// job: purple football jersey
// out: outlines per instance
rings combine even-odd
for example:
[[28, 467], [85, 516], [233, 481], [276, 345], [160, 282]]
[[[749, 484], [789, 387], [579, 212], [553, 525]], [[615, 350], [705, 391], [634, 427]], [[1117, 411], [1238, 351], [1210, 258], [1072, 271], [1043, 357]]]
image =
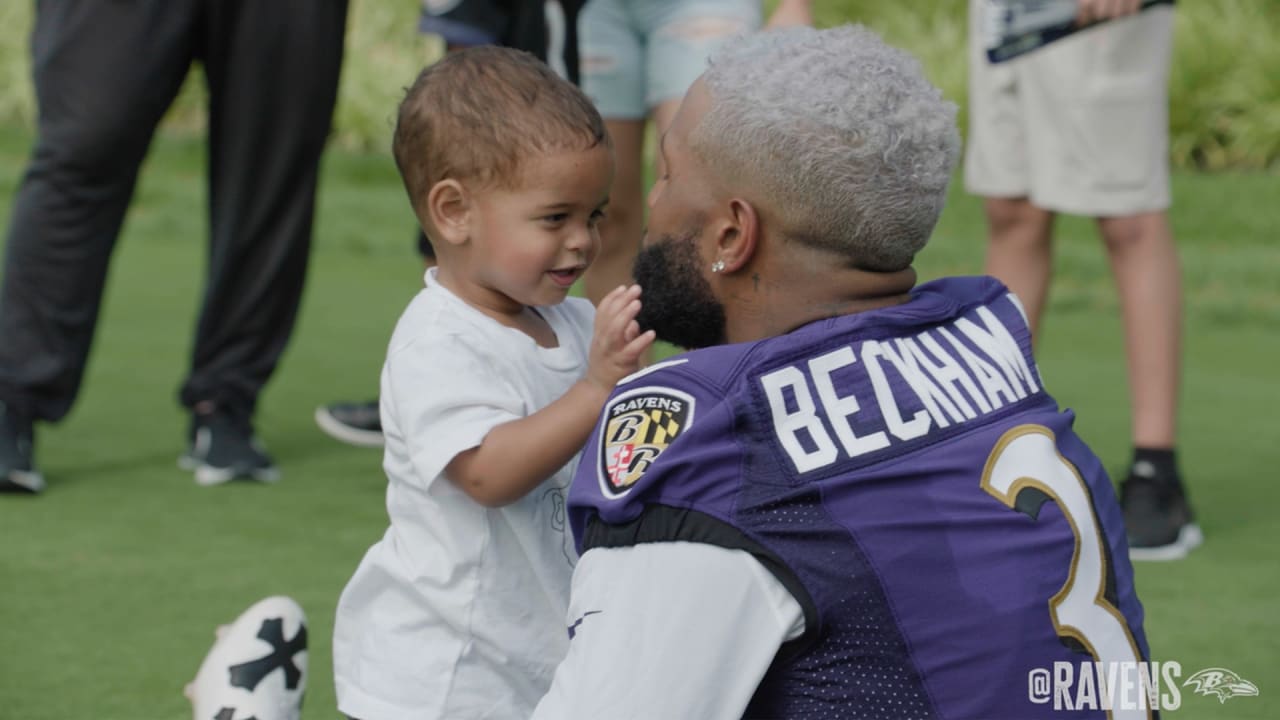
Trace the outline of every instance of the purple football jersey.
[[[706, 542], [752, 552], [797, 598], [806, 614], [806, 635], [782, 648], [747, 711], [749, 718], [1033, 718], [1050, 716], [1054, 708], [1028, 700], [1028, 672], [1061, 662], [1142, 661], [1149, 658], [1118, 502], [1101, 462], [1072, 430], [1073, 413], [1060, 410], [1041, 385], [1023, 312], [1007, 289], [991, 278], [950, 278], [919, 286], [902, 305], [814, 322], [781, 337], [687, 353], [634, 376], [617, 387], [586, 449], [570, 496], [570, 517], [580, 549], [669, 541]], [[1072, 713], [1074, 718], [1106, 717], [1102, 710]]]

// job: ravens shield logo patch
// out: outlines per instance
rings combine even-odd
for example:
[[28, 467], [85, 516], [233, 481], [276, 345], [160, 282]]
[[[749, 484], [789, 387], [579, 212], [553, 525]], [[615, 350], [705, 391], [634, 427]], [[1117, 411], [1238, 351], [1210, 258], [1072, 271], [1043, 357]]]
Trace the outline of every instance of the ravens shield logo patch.
[[694, 405], [693, 397], [671, 388], [647, 387], [629, 391], [616, 397], [606, 406], [602, 421], [598, 463], [597, 467], [602, 490], [606, 496], [615, 497], [628, 491], [645, 473], [653, 463], [692, 422]]

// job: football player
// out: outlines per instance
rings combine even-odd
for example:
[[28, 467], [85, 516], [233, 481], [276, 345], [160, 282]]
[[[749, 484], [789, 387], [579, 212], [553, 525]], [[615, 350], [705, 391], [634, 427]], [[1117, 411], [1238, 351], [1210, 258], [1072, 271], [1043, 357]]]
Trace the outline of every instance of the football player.
[[[918, 62], [861, 27], [788, 29], [750, 36], [721, 50], [686, 96], [660, 147], [666, 170], [648, 197], [652, 215], [635, 275], [645, 292], [640, 324], [691, 351], [622, 380], [607, 403], [575, 477], [568, 512], [582, 555], [574, 573], [568, 623], [571, 649], [534, 716], [537, 720], [691, 718], [1037, 718], [1054, 711], [1028, 699], [1029, 673], [1061, 663], [1124, 662], [1131, 668], [1149, 656], [1119, 505], [1104, 468], [1045, 389], [1035, 364], [1027, 322], [1014, 296], [992, 277], [947, 278], [917, 286], [913, 260], [935, 228], [958, 151], [955, 109], [925, 77]], [[1076, 713], [1081, 718], [1147, 717], [1131, 707]]]

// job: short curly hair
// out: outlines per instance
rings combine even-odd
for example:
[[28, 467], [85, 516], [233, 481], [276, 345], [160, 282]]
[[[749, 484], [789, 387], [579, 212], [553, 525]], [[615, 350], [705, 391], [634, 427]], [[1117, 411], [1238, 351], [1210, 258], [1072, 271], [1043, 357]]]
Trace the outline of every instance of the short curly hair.
[[424, 204], [431, 186], [448, 177], [485, 186], [513, 187], [518, 183], [521, 161], [532, 154], [566, 150], [584, 150], [611, 143], [600, 114], [582, 92], [529, 52], [494, 46], [482, 46], [452, 52], [420, 73], [399, 106], [392, 148], [397, 167], [417, 215], [425, 219]]
[[769, 203], [787, 237], [840, 254], [853, 267], [876, 271], [894, 271], [908, 267], [931, 235], [945, 202], [947, 187], [960, 149], [955, 107], [926, 79], [916, 58], [889, 45], [865, 27], [849, 25], [831, 29], [791, 28], [758, 33], [728, 45], [713, 56], [704, 79], [711, 101], [708, 110], [690, 136], [690, 147], [715, 175], [743, 182]]

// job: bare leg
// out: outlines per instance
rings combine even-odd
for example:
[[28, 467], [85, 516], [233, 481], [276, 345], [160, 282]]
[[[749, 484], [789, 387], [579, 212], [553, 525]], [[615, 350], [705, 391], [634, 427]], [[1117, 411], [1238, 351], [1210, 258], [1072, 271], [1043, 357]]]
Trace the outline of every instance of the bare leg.
[[[607, 120], [606, 124], [614, 142], [617, 167], [606, 218], [601, 227], [602, 248], [584, 279], [586, 295], [595, 304], [617, 285], [631, 282], [633, 266], [645, 228], [644, 162], [645, 122], [637, 120]], [[661, 136], [671, 124], [681, 103], [679, 98], [660, 103], [651, 112], [657, 134]], [[655, 158], [655, 170], [658, 175], [664, 172], [661, 156]]]
[[[655, 130], [659, 136], [666, 132], [672, 123], [681, 103], [681, 98], [666, 101], [653, 108], [651, 113], [655, 126]], [[658, 173], [664, 172], [662, 157], [655, 157], [655, 166]]]
[[1052, 239], [1053, 213], [1035, 206], [1025, 198], [986, 198], [985, 207], [989, 228], [989, 242], [986, 263], [986, 272], [1000, 280], [1017, 296], [1024, 306], [1033, 338], [1037, 336], [1039, 326], [1046, 300], [1052, 267]]
[[598, 303], [606, 294], [619, 285], [631, 283], [632, 266], [640, 245], [644, 227], [643, 178], [644, 120], [606, 120], [606, 126], [613, 140], [616, 160], [616, 171], [605, 218], [600, 225], [601, 249], [583, 279], [586, 296], [594, 303]]
[[1165, 212], [1155, 212], [1120, 218], [1100, 218], [1098, 222], [1116, 281], [1123, 314], [1132, 402], [1132, 433], [1135, 447], [1167, 449], [1175, 446], [1177, 401], [1180, 371], [1182, 303], [1177, 252]]

